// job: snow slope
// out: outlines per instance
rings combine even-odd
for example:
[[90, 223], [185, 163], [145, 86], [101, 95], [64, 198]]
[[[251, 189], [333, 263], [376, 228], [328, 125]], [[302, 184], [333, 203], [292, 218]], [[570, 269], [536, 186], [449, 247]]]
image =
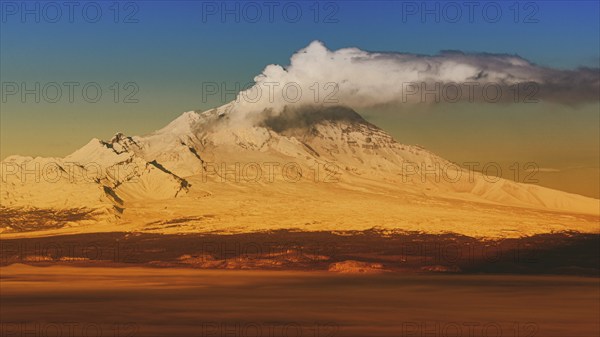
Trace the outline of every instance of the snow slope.
[[[131, 137], [118, 133], [109, 142], [95, 139], [65, 158], [38, 158], [11, 156], [2, 162], [1, 205], [10, 208], [88, 208], [97, 211], [99, 223], [118, 224], [133, 220], [127, 214], [136, 214], [136, 220], [155, 217], [164, 222], [171, 218], [185, 217], [190, 211], [175, 213], [164, 212], [159, 216], [147, 205], [189, 203], [199, 206], [216, 193], [227, 194], [241, 204], [249, 197], [260, 199], [266, 191], [287, 191], [305, 198], [335, 190], [343, 206], [344, 193], [360, 193], [366, 204], [371, 200], [378, 200], [383, 195], [390, 200], [398, 200], [398, 209], [391, 211], [391, 215], [402, 212], [403, 203], [421, 203], [423, 209], [445, 200], [455, 200], [449, 204], [470, 203], [475, 208], [496, 206], [591, 216], [597, 218], [600, 206], [599, 200], [528, 184], [521, 184], [502, 179], [492, 181], [480, 174], [467, 171], [419, 147], [400, 144], [384, 131], [366, 121], [353, 110], [341, 106], [286, 108], [276, 114], [267, 110], [249, 120], [240, 121], [232, 104], [203, 112], [186, 112], [163, 128], [143, 137]], [[236, 221], [232, 217], [223, 227]], [[298, 220], [304, 214], [293, 214]], [[438, 215], [431, 215], [434, 223]]]

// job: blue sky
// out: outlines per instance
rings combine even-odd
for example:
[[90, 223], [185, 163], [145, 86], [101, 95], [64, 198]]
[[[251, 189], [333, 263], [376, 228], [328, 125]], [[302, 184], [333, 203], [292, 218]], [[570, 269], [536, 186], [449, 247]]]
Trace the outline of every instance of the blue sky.
[[[3, 1], [1, 3], [0, 58], [2, 82], [33, 83], [93, 82], [101, 84], [105, 97], [95, 104], [76, 97], [73, 103], [64, 98], [55, 103], [35, 102], [29, 97], [24, 103], [11, 97], [2, 103], [2, 158], [14, 153], [63, 155], [75, 149], [92, 137], [106, 138], [118, 131], [134, 134], [143, 134], [160, 127], [184, 111], [209, 108], [221, 102], [201, 101], [202, 82], [247, 83], [269, 63], [288, 64], [291, 55], [314, 40], [321, 40], [331, 49], [355, 46], [365, 50], [434, 54], [442, 50], [517, 54], [538, 64], [557, 68], [598, 67], [600, 56], [599, 1], [491, 1], [478, 3], [470, 17], [469, 2], [401, 1], [270, 1], [229, 1], [225, 3], [212, 1], [129, 1], [75, 2], [72, 18], [61, 0], [48, 7], [47, 2], [29, 1]], [[135, 104], [113, 103], [109, 86], [119, 82], [119, 101], [129, 92], [121, 87], [130, 81], [136, 85]], [[436, 13], [421, 16], [428, 8]], [[221, 15], [228, 7], [234, 14]], [[268, 15], [274, 3], [272, 20]], [[40, 149], [40, 137], [46, 140]], [[34, 12], [23, 15], [25, 9]]]

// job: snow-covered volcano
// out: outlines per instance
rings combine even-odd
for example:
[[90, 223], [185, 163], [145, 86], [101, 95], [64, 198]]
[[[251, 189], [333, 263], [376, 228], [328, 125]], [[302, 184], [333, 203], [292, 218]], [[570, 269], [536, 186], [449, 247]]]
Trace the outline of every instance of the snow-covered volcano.
[[[327, 201], [343, 206], [345, 197], [359, 192], [366, 208], [384, 196], [394, 208], [381, 215], [381, 226], [390, 226], [402, 229], [402, 225], [387, 225], [394, 217], [402, 219], [406, 204], [437, 208], [441, 202], [449, 206], [443, 211], [452, 213], [452, 207], [508, 207], [529, 212], [555, 212], [587, 215], [597, 219], [599, 200], [527, 184], [521, 184], [502, 179], [490, 179], [478, 173], [468, 171], [419, 147], [399, 143], [383, 130], [365, 120], [353, 110], [340, 106], [317, 106], [287, 107], [277, 113], [267, 110], [243, 122], [234, 117], [232, 103], [206, 112], [187, 112], [163, 128], [145, 136], [128, 136], [118, 133], [108, 141], [95, 139], [65, 158], [37, 158], [12, 156], [3, 161], [1, 202], [4, 209], [90, 209], [94, 217], [85, 224], [126, 224], [138, 226], [141, 219], [157, 219], [155, 223], [169, 223], [170, 219], [184, 219], [190, 215], [189, 209], [212, 211], [207, 205], [216, 198], [226, 198], [227, 204], [236, 199], [240, 207], [260, 218], [262, 203], [249, 205], [244, 202], [272, 193], [285, 193], [298, 195], [307, 200], [318, 200], [322, 192], [340, 199]], [[311, 212], [328, 215], [312, 219], [319, 223], [336, 216], [330, 208]], [[444, 227], [443, 219], [436, 215], [429, 219], [439, 225], [441, 231], [457, 229]], [[178, 205], [179, 211], [159, 211], [155, 205]], [[236, 218], [232, 215], [222, 222], [223, 227], [235, 227]], [[212, 219], [211, 229], [219, 229], [219, 221]], [[282, 202], [281, 216], [286, 218], [286, 203]], [[294, 214], [301, 223], [308, 214]], [[278, 212], [269, 205], [269, 212]], [[70, 223], [74, 228], [81, 224]]]

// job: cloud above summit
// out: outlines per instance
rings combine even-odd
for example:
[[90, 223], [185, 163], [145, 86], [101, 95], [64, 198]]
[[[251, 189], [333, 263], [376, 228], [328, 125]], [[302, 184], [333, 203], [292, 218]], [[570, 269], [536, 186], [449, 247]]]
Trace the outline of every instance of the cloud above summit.
[[397, 104], [475, 102], [502, 103], [528, 103], [547, 101], [568, 104], [599, 100], [600, 74], [598, 68], [581, 68], [574, 70], [562, 70], [539, 66], [515, 55], [445, 51], [435, 55], [423, 55], [389, 52], [370, 52], [355, 48], [345, 48], [333, 51], [328, 49], [321, 41], [315, 41], [292, 55], [289, 66], [269, 65], [254, 79], [255, 85], [238, 94], [235, 110], [247, 112], [259, 112], [269, 108], [276, 111], [287, 105], [321, 104], [325, 105], [340, 104], [356, 109]]

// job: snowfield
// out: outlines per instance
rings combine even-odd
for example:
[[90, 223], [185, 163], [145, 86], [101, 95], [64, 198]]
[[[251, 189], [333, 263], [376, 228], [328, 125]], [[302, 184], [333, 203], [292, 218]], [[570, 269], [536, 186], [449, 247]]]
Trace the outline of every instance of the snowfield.
[[338, 231], [377, 228], [438, 233], [450, 232], [479, 237], [511, 237], [558, 231], [598, 232], [600, 200], [541, 187], [502, 179], [490, 179], [478, 173], [470, 172], [417, 146], [403, 145], [379, 128], [369, 123], [353, 110], [341, 106], [289, 108], [275, 114], [271, 110], [241, 121], [233, 103], [204, 112], [187, 112], [160, 130], [142, 137], [117, 134], [109, 141], [94, 139], [75, 152], [63, 158], [8, 157], [2, 163], [1, 203], [3, 211], [28, 213], [42, 209], [61, 210], [86, 209], [93, 215], [82, 220], [65, 220], [62, 226], [44, 227], [43, 218], [35, 231], [20, 231], [7, 220], [2, 223], [3, 236], [10, 237], [106, 231], [140, 231], [166, 233], [259, 231], [277, 229], [322, 230]]

